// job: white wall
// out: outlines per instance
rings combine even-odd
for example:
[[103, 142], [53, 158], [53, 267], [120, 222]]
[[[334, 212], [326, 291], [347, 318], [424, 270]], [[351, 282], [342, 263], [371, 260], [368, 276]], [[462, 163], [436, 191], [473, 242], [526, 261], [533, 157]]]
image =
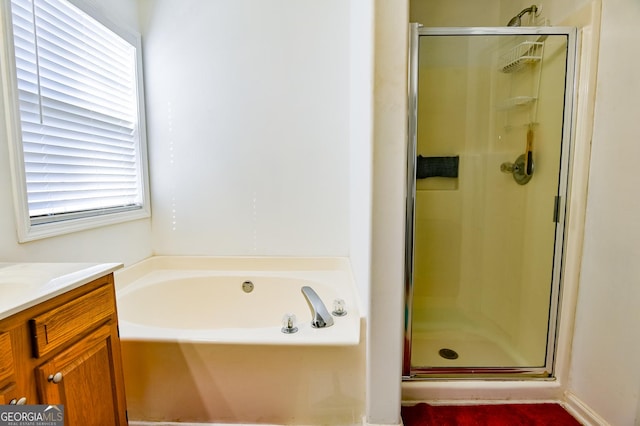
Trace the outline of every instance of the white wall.
[[150, 150], [153, 213], [153, 253], [180, 255], [258, 255], [349, 256], [349, 116], [350, 112], [349, 3], [338, 0], [318, 2], [307, 0], [293, 2], [284, 0], [198, 1], [142, 0], [140, 14], [144, 24], [143, 37]]
[[583, 257], [570, 376], [569, 390], [611, 425], [639, 425], [640, 379], [640, 256], [640, 179], [636, 167], [636, 160], [640, 155], [637, 124], [640, 113], [640, 105], [637, 100], [640, 96], [640, 57], [628, 53], [640, 40], [640, 4], [634, 0], [604, 0], [602, 4], [602, 17], [595, 114]]
[[[1, 119], [0, 128], [0, 261], [69, 261], [92, 262], [119, 262], [127, 264], [133, 263], [150, 255], [151, 240], [150, 235], [150, 220], [141, 220], [55, 237], [19, 244], [17, 240], [16, 221], [15, 222], [8, 149], [6, 135], [5, 122]], [[130, 0], [112, 0], [106, 8], [104, 2], [88, 0], [88, 8], [98, 11], [107, 19], [124, 27], [137, 29], [137, 9]], [[0, 113], [4, 118], [4, 105], [0, 105]]]
[[408, 3], [395, 0], [375, 0], [374, 81], [373, 184], [371, 296], [368, 332], [367, 373], [367, 423], [372, 424], [400, 424], [401, 373], [404, 318], [404, 245], [407, 125], [407, 59], [408, 37]]
[[359, 0], [350, 2], [350, 123], [350, 191], [349, 202], [350, 260], [363, 305], [361, 312], [368, 314], [370, 291], [371, 233], [372, 175], [373, 147], [372, 143], [373, 121], [373, 28], [374, 0]]

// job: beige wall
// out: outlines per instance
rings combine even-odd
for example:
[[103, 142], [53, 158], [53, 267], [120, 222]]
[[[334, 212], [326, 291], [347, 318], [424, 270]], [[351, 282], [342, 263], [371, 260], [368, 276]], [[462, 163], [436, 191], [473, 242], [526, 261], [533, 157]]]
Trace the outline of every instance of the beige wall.
[[500, 18], [500, 0], [473, 1], [463, 0], [443, 1], [417, 0], [410, 0], [410, 21], [431, 27], [442, 26], [458, 26], [462, 27], [471, 26], [491, 26], [500, 25], [498, 22]]
[[[451, 1], [441, 0], [410, 0], [410, 21], [420, 23], [426, 26], [461, 26], [465, 27], [484, 26], [505, 26], [512, 17], [516, 15], [522, 10], [534, 4], [540, 8], [542, 17], [549, 19], [552, 25], [557, 25], [581, 7], [590, 3], [590, 0], [541, 0], [537, 1], [525, 0], [487, 0], [479, 1], [455, 0]], [[523, 17], [523, 24], [528, 22], [527, 17]]]

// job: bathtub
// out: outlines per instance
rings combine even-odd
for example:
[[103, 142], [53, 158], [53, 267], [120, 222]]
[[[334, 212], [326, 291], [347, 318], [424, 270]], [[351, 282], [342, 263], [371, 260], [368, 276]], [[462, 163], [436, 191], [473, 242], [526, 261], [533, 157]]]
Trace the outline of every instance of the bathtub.
[[[117, 303], [129, 419], [133, 422], [249, 423], [288, 424], [362, 424], [365, 392], [365, 320], [360, 315], [359, 303], [348, 260], [340, 258], [240, 258], [156, 256], [118, 271], [115, 275]], [[326, 328], [312, 328], [311, 311], [301, 291], [302, 286], [312, 287], [331, 313], [335, 299], [343, 299], [347, 315], [333, 316], [334, 324]], [[282, 333], [284, 314], [295, 314], [298, 332]], [[253, 289], [246, 293], [244, 282], [251, 282]]]

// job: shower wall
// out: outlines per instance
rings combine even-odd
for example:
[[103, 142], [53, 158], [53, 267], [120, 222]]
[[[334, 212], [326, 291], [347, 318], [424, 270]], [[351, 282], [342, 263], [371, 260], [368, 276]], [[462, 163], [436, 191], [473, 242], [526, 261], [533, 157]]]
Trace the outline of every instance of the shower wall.
[[593, 2], [593, 0], [540, 0], [536, 1], [526, 0], [478, 0], [471, 2], [467, 0], [410, 0], [410, 22], [415, 22], [432, 27], [450, 27], [454, 26], [463, 27], [500, 26], [504, 25], [521, 10], [535, 4], [543, 11], [541, 15], [551, 19], [553, 25], [560, 25], [565, 18], [586, 5]]
[[[418, 107], [418, 133], [417, 154], [424, 156], [460, 156], [459, 177], [417, 179], [415, 229], [413, 329], [462, 326], [475, 332], [486, 334], [512, 348], [524, 365], [543, 365], [545, 360], [549, 296], [552, 274], [554, 234], [553, 210], [558, 178], [562, 119], [564, 84], [565, 44], [550, 37], [546, 43], [542, 69], [537, 65], [516, 77], [498, 72], [496, 56], [505, 45], [496, 45], [497, 39], [450, 37], [440, 43], [420, 42], [429, 48], [421, 52]], [[518, 185], [510, 174], [500, 173], [500, 163], [513, 161], [525, 151], [528, 123], [533, 120], [540, 122], [534, 128], [534, 156], [536, 167], [533, 179], [526, 185]], [[524, 90], [528, 93], [536, 89], [539, 69], [541, 85], [537, 108], [504, 111], [500, 106], [503, 100]]]
[[[503, 0], [478, 0], [471, 2], [467, 0], [410, 0], [410, 22], [420, 23], [426, 26], [435, 27], [439, 26], [448, 27], [458, 26], [462, 27], [469, 26], [493, 26], [500, 25], [500, 5]], [[517, 6], [511, 4], [512, 11], [511, 16], [517, 12]], [[514, 0], [507, 0], [512, 4]]]

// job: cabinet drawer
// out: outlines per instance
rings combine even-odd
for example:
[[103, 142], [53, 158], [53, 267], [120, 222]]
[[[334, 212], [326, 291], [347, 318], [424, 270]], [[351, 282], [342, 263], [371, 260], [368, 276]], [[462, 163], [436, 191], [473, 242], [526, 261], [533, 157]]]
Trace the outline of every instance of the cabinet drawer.
[[0, 388], [4, 384], [12, 380], [14, 376], [14, 372], [13, 357], [11, 341], [9, 333], [5, 332], [6, 333], [0, 333]]
[[94, 328], [108, 319], [115, 311], [115, 304], [113, 292], [111, 286], [103, 286], [57, 308], [51, 310], [30, 320], [31, 327], [34, 339], [34, 353], [36, 357], [41, 357], [76, 337]]

